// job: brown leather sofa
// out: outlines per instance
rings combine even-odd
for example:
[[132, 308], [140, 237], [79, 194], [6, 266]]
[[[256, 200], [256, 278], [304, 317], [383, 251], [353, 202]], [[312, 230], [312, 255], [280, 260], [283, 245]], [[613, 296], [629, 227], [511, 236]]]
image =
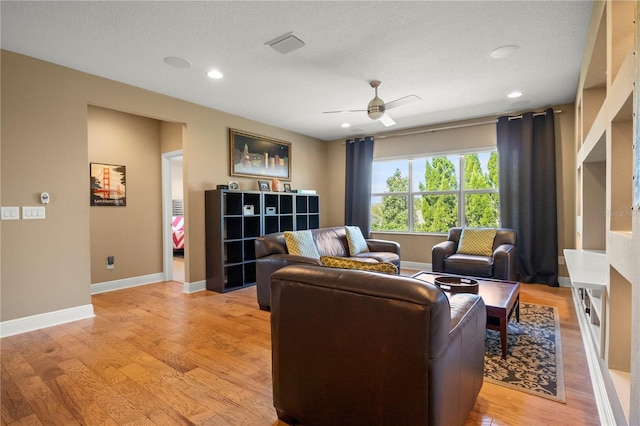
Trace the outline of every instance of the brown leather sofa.
[[486, 308], [481, 298], [475, 294], [455, 294], [449, 298], [436, 286], [408, 277], [354, 270], [334, 269], [312, 266], [289, 266], [276, 271], [271, 278], [271, 313], [273, 398], [278, 417], [288, 424], [326, 425], [463, 425], [472, 409], [483, 383], [485, 342]]
[[[285, 266], [297, 264], [320, 265], [320, 260], [307, 257], [292, 255], [288, 253], [283, 232], [258, 237], [255, 242], [257, 299], [261, 310], [269, 310], [270, 304], [270, 278], [273, 272]], [[369, 251], [350, 257], [346, 233], [344, 226], [310, 230], [320, 256], [342, 257], [364, 261], [393, 263], [400, 270], [400, 245], [392, 241], [373, 239], [366, 240]]]
[[498, 228], [494, 239], [492, 256], [482, 256], [463, 254], [456, 254], [463, 228], [458, 226], [449, 230], [447, 241], [434, 245], [432, 251], [432, 271], [454, 274], [514, 281], [517, 281], [518, 267], [517, 236], [515, 230], [504, 228]]

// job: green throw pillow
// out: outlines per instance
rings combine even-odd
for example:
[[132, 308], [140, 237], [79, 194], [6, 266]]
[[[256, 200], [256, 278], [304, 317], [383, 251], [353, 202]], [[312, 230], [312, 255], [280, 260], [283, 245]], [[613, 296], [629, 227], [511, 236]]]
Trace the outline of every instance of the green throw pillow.
[[360, 253], [369, 252], [368, 246], [364, 237], [359, 227], [357, 226], [345, 226], [346, 233], [349, 250], [351, 256], [354, 256]]
[[387, 262], [370, 262], [362, 261], [340, 257], [321, 256], [320, 261], [323, 266], [334, 268], [349, 269], [356, 269], [361, 270], [381, 272], [389, 274], [397, 274], [398, 270], [395, 264]]
[[492, 256], [493, 252], [493, 244], [497, 230], [494, 228], [464, 228], [461, 235], [457, 251], [460, 254], [464, 254], [486, 256]]
[[284, 237], [289, 254], [302, 256], [317, 259], [321, 258], [314, 241], [312, 234], [310, 230], [306, 230], [302, 231], [284, 231]]

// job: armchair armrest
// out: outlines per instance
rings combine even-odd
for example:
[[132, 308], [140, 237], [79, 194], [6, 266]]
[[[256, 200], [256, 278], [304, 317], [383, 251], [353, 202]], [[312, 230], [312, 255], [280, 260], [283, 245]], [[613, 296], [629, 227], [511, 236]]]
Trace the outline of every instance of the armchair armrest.
[[258, 257], [256, 263], [256, 277], [257, 299], [261, 310], [269, 310], [270, 304], [270, 276], [276, 271], [288, 265], [320, 265], [319, 259], [281, 253], [277, 253], [262, 257]]
[[366, 240], [368, 248], [372, 252], [390, 252], [398, 254], [400, 257], [400, 244], [394, 241], [385, 240], [377, 239], [368, 239]]
[[518, 263], [518, 254], [516, 246], [509, 244], [502, 244], [495, 248], [493, 255], [494, 261], [494, 267], [493, 278], [512, 281], [517, 281]]
[[456, 253], [457, 248], [457, 244], [453, 241], [448, 240], [437, 244], [433, 246], [432, 251], [432, 270], [435, 272], [444, 272], [444, 259], [451, 255]]

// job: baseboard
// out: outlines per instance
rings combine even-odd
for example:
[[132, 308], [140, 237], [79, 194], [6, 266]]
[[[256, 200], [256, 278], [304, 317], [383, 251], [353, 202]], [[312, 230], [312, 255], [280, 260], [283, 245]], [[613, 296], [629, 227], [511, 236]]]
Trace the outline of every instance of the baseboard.
[[183, 285], [183, 292], [186, 293], [193, 293], [206, 290], [206, 280], [203, 280], [198, 282], [192, 283], [186, 283], [186, 281]]
[[431, 271], [433, 266], [429, 263], [418, 262], [406, 261], [401, 261], [401, 268], [403, 268], [422, 271]]
[[590, 332], [586, 317], [580, 314], [581, 308], [579, 298], [576, 294], [577, 289], [573, 289], [572, 295], [583, 342], [595, 399], [601, 425], [612, 425], [617, 424], [609, 398], [599, 361], [599, 357], [592, 341]]
[[560, 287], [567, 287], [571, 288], [572, 287], [570, 278], [568, 277], [558, 277], [558, 282]]
[[0, 338], [6, 337], [48, 327], [88, 318], [95, 316], [92, 304], [88, 304], [71, 308], [16, 319], [2, 322], [0, 324]]
[[161, 282], [165, 281], [163, 273], [157, 273], [148, 275], [117, 280], [93, 284], [91, 286], [91, 295], [133, 287], [155, 283]]

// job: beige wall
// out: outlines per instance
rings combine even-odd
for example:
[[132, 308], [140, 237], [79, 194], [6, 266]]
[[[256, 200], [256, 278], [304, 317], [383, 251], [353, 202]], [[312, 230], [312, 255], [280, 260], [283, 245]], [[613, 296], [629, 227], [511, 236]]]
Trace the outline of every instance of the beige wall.
[[[492, 147], [496, 146], [496, 116], [442, 124], [421, 128], [376, 135], [374, 149], [374, 159], [428, 155], [450, 152], [458, 152], [470, 149]], [[563, 248], [575, 248], [575, 140], [574, 109], [573, 105], [560, 105], [553, 109], [563, 111], [555, 115], [556, 133], [556, 159], [558, 215], [558, 236], [559, 256]], [[344, 202], [345, 150], [343, 141], [334, 141], [329, 143], [327, 152], [328, 172], [331, 182], [330, 204], [333, 208], [326, 216], [331, 226], [338, 226], [344, 223]], [[376, 232], [371, 237], [394, 240], [401, 244], [402, 261], [431, 263], [431, 250], [434, 245], [446, 239], [443, 235], [422, 235]], [[558, 269], [561, 276], [567, 276], [566, 266], [562, 265]], [[457, 127], [433, 132], [423, 130], [425, 129]]]
[[[321, 196], [321, 227], [344, 224], [344, 146], [342, 141], [325, 142], [253, 121], [2, 50], [1, 73], [2, 129], [0, 199], [2, 206], [38, 205], [38, 195], [45, 190], [50, 193], [52, 201], [46, 208], [46, 221], [0, 221], [1, 260], [1, 321], [90, 304], [90, 288], [92, 269], [91, 253], [100, 251], [91, 232], [88, 181], [89, 148], [88, 137], [88, 105], [96, 106], [110, 110], [160, 121], [161, 147], [158, 151], [158, 168], [160, 163], [160, 153], [182, 148], [184, 161], [184, 192], [186, 227], [186, 281], [192, 283], [205, 280], [204, 225], [204, 190], [229, 181], [228, 128], [234, 128], [292, 142], [292, 188], [315, 188]], [[492, 134], [491, 127], [476, 126], [411, 136], [376, 138], [376, 156], [443, 152], [449, 149], [463, 149], [469, 146], [486, 147], [496, 143], [478, 135]], [[558, 192], [560, 248], [573, 247], [565, 234], [576, 227], [573, 216], [574, 156], [564, 154], [576, 151], [573, 142], [573, 113], [568, 112], [569, 106], [561, 106], [564, 112], [558, 118], [562, 158], [558, 163], [562, 178]], [[403, 261], [430, 262], [432, 246], [444, 238], [439, 236], [375, 234], [376, 237], [396, 239], [402, 243]], [[255, 189], [255, 179], [235, 178], [243, 189]], [[131, 254], [116, 255], [116, 271], [127, 263]], [[154, 265], [130, 272], [134, 275], [156, 270]], [[97, 270], [105, 260], [106, 251], [96, 255]], [[106, 274], [108, 280], [117, 274]]]
[[[168, 122], [184, 124], [183, 144], [186, 228], [186, 280], [193, 283], [205, 280], [204, 225], [204, 190], [229, 181], [228, 127], [234, 128], [292, 142], [292, 187], [315, 188], [321, 196], [321, 213], [329, 208], [324, 196], [328, 185], [325, 173], [325, 142], [295, 133], [52, 64], [3, 50], [1, 60], [1, 111], [2, 127], [0, 203], [4, 206], [38, 205], [40, 192], [48, 191], [52, 201], [46, 208], [46, 220], [2, 221], [0, 235], [2, 262], [1, 277], [1, 321], [8, 320], [90, 304], [91, 262], [91, 237], [88, 176], [88, 105], [94, 106]], [[239, 178], [240, 189], [254, 189], [255, 179]], [[321, 225], [325, 227], [326, 219], [321, 215]]]
[[[153, 274], [162, 272], [162, 186], [160, 154], [161, 126], [158, 120], [91, 106], [88, 110], [88, 154], [90, 162], [121, 165], [126, 166], [126, 188], [127, 206], [116, 207], [90, 206], [91, 284]], [[106, 256], [115, 256], [114, 269], [106, 269]]]
[[89, 189], [88, 185], [87, 102], [85, 94], [78, 90], [68, 90], [76, 85], [76, 74], [59, 67], [44, 65], [3, 51], [1, 59], [1, 152], [1, 202], [3, 206], [20, 206], [39, 205], [38, 194], [46, 190], [50, 195], [52, 201], [46, 207], [46, 220], [1, 221], [1, 321], [90, 304]]

